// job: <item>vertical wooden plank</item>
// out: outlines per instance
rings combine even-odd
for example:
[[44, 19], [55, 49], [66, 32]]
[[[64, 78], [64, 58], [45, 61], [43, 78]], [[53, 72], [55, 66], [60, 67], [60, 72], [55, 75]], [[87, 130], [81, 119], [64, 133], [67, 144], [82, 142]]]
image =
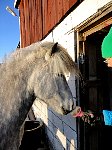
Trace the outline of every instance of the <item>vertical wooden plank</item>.
[[29, 0], [28, 0], [24, 3], [25, 17], [25, 29], [26, 33], [25, 38], [26, 36], [26, 41], [25, 46], [29, 45], [30, 43], [30, 33], [29, 22], [30, 20], [29, 21], [29, 16], [28, 12], [29, 14], [29, 10], [28, 6]]
[[59, 22], [64, 13], [63, 8], [63, 1], [61, 0], [57, 0], [56, 3], [56, 16], [57, 20], [56, 18], [58, 24], [58, 22]]
[[27, 22], [29, 25], [29, 35], [30, 33], [29, 37], [30, 35], [30, 40], [28, 44], [32, 43], [31, 42], [31, 37], [32, 39], [31, 32], [31, 25], [32, 27], [31, 22], [32, 12], [30, 11], [32, 11], [31, 7], [30, 0], [29, 0], [28, 5], [28, 11], [29, 9], [28, 13], [29, 17], [29, 22]]
[[29, 10], [30, 20], [29, 19], [30, 28], [30, 35], [31, 39], [30, 37], [30, 43], [32, 43], [32, 23], [33, 25], [32, 20], [32, 1], [29, 0], [29, 8], [30, 12]]
[[21, 47], [24, 47], [25, 45], [25, 40], [26, 42], [25, 37], [25, 21], [24, 8], [24, 4], [23, 0], [22, 0], [20, 4], [20, 10], [21, 8], [20, 16], [21, 20], [20, 18], [21, 26]]
[[37, 41], [41, 40], [42, 38], [42, 31], [43, 33], [42, 28], [42, 7], [41, 0], [37, 0], [36, 7], [36, 14], [35, 18], [36, 20], [36, 37]]
[[36, 5], [37, 0], [34, 0], [34, 5], [33, 3], [34, 7], [34, 42], [36, 42], [36, 36], [37, 30], [36, 32], [37, 28], [36, 30], [37, 23], [36, 22], [37, 18], [36, 20], [36, 16], [37, 8], [36, 10], [37, 3]]
[[63, 0], [63, 16], [69, 9], [69, 0], [66, 0], [68, 1]]
[[55, 2], [54, 0], [48, 0], [48, 5], [47, 3], [48, 7], [47, 5], [48, 9], [47, 18], [49, 18], [48, 26], [47, 27], [47, 31], [48, 31], [53, 28], [53, 27], [56, 23], [56, 15]]
[[23, 34], [24, 40], [23, 44], [25, 45], [23, 45], [25, 48], [26, 44], [26, 34], [25, 21], [26, 23], [25, 14], [25, 4], [23, 0], [23, 10], [24, 22], [23, 21], [24, 25], [24, 30]]
[[[51, 25], [50, 20], [51, 10], [48, 8], [51, 8], [51, 5], [49, 0], [47, 0], [46, 6], [47, 5], [45, 8], [47, 9], [46, 12], [45, 16], [46, 18], [46, 29], [45, 34], [47, 34], [49, 30]], [[50, 5], [50, 6], [49, 7], [49, 5]]]
[[20, 17], [20, 46], [21, 48], [23, 46], [22, 41], [22, 37], [23, 32], [22, 28], [23, 30], [22, 26], [23, 26], [22, 22], [23, 18], [22, 13], [23, 15], [22, 11], [23, 12], [22, 4], [22, 0], [19, 6], [20, 13], [19, 11], [20, 15], [19, 13]]
[[44, 1], [42, 0], [42, 11], [43, 15], [42, 15], [43, 29], [43, 36], [47, 34], [47, 27], [46, 27], [48, 23], [47, 12], [47, 6], [48, 0]]
[[47, 14], [48, 14], [48, 0], [44, 1], [42, 0], [42, 14], [43, 12], [42, 18], [43, 28], [42, 26], [43, 30], [43, 38], [47, 33], [48, 26], [47, 28], [48, 25], [49, 19], [49, 18]]
[[69, 0], [69, 10], [75, 3], [79, 0]]
[[30, 18], [31, 26], [31, 31], [30, 35], [31, 33], [30, 37], [31, 35], [31, 39], [30, 42], [31, 40], [30, 44], [33, 43], [34, 43], [34, 37], [35, 31], [34, 33], [35, 29], [34, 23], [36, 23], [34, 21], [35, 17], [34, 19], [35, 15], [34, 4], [34, 0], [33, 0], [31, 1], [30, 2], [30, 6], [31, 12], [30, 10], [31, 16], [31, 20]]

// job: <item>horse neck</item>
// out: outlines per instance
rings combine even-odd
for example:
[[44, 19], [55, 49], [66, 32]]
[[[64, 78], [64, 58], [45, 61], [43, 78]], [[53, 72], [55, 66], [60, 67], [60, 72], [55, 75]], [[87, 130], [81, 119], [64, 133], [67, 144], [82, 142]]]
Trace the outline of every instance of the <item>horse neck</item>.
[[[15, 86], [15, 90], [13, 87], [7, 87], [8, 88], [6, 96], [3, 97], [3, 94], [2, 97], [1, 102], [3, 103], [2, 108], [0, 114], [2, 113], [2, 115], [0, 119], [1, 120], [0, 127], [0, 142], [3, 144], [0, 147], [4, 148], [3, 149], [7, 148], [6, 149], [8, 150], [13, 148], [14, 146], [14, 150], [16, 150], [16, 148], [15, 148], [19, 143], [19, 141], [17, 141], [19, 138], [19, 134], [21, 126], [26, 118], [29, 111], [32, 105], [33, 101], [35, 98], [33, 94], [29, 93], [26, 89], [27, 85], [25, 83], [27, 79], [24, 82], [23, 81], [23, 80], [22, 76], [21, 79], [16, 82], [17, 86]], [[6, 86], [4, 84], [3, 89], [4, 87], [4, 91], [6, 91]], [[10, 84], [6, 84], [9, 86], [9, 85], [11, 86]], [[22, 82], [23, 82], [25, 84], [22, 84]], [[16, 137], [15, 139], [12, 137]], [[8, 140], [9, 138], [10, 140], [10, 141]], [[4, 81], [7, 82], [9, 81]], [[8, 144], [10, 143], [11, 145]], [[9, 149], [7, 149], [8, 148], [9, 146]], [[10, 92], [11, 90], [11, 94]], [[8, 96], [9, 94], [9, 98]], [[12, 148], [11, 146], [12, 144]]]
[[[1, 111], [0, 109], [2, 116], [2, 124], [6, 123], [7, 122], [8, 124], [12, 122], [14, 123], [11, 125], [15, 125], [17, 122], [18, 127], [21, 126], [25, 119], [30, 109], [35, 98], [33, 93], [29, 93], [27, 89], [27, 82], [32, 70], [30, 68], [29, 70], [27, 69], [22, 70], [22, 72], [21, 73], [21, 68], [16, 72], [13, 68], [12, 73], [10, 70], [10, 73], [7, 73], [7, 71], [2, 75], [0, 81], [1, 85], [3, 85], [1, 91], [2, 89], [2, 93], [0, 90]], [[3, 75], [6, 74], [6, 76]], [[26, 73], [27, 75], [24, 74]]]

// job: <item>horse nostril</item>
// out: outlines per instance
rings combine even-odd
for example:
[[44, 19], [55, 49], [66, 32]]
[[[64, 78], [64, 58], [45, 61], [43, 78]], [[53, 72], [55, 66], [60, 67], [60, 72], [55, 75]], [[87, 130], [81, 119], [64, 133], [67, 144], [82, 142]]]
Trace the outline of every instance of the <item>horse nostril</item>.
[[69, 114], [72, 110], [68, 111], [70, 110], [66, 110], [62, 107], [63, 114], [65, 115]]
[[72, 112], [75, 108], [75, 105], [73, 103], [72, 108]]

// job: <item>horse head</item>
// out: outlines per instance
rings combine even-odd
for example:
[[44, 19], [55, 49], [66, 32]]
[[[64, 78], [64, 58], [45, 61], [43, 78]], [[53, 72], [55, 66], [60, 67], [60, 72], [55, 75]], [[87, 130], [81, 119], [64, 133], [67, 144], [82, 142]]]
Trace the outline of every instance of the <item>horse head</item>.
[[43, 44], [42, 47], [48, 49], [43, 60], [44, 61], [43, 66], [41, 62], [40, 64], [32, 74], [29, 81], [29, 88], [33, 90], [37, 98], [44, 101], [45, 102], [58, 113], [61, 114], [66, 114], [70, 112], [74, 109], [74, 103], [72, 94], [67, 82], [65, 76], [67, 73], [75, 72], [75, 75], [79, 75], [79, 71], [77, 67], [71, 58], [63, 47], [62, 47], [57, 43], [48, 43], [49, 46], [50, 44], [49, 48]]

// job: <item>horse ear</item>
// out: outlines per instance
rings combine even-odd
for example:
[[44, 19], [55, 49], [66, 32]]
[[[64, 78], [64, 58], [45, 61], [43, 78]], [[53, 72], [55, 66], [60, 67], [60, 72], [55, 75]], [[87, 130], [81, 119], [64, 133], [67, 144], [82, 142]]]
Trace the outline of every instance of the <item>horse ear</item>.
[[51, 50], [47, 52], [45, 56], [45, 60], [47, 60], [57, 51], [57, 47], [58, 43], [57, 41], [53, 46]]
[[53, 46], [51, 52], [51, 57], [52, 55], [53, 54], [57, 51], [57, 47], [58, 43], [57, 41]]

